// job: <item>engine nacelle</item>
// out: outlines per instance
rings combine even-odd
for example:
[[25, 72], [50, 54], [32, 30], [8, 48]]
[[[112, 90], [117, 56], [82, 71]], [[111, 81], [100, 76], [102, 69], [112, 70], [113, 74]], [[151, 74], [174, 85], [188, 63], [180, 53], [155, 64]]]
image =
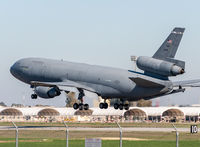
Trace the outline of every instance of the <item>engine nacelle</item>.
[[50, 98], [54, 98], [55, 96], [59, 96], [61, 94], [60, 90], [56, 87], [47, 87], [39, 86], [35, 88], [35, 92], [39, 97], [49, 99]]
[[184, 72], [184, 69], [180, 67], [173, 63], [157, 59], [149, 57], [140, 56], [140, 58], [139, 56], [136, 63], [138, 68], [146, 72], [148, 72], [161, 75], [164, 76], [175, 76], [181, 74], [185, 73]]

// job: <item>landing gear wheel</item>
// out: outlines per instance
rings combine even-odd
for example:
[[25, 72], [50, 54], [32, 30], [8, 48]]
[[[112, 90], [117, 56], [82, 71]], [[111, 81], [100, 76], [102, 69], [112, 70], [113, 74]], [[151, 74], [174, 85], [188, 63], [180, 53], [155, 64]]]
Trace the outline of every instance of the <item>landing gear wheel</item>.
[[79, 107], [79, 104], [78, 103], [74, 103], [73, 107], [76, 111]]
[[104, 109], [107, 109], [108, 107], [108, 103], [104, 103]]
[[106, 103], [100, 103], [99, 106], [100, 109], [107, 109], [108, 108], [108, 104]]
[[79, 110], [83, 110], [84, 108], [84, 106], [81, 102], [79, 105]]
[[125, 110], [129, 110], [129, 104], [125, 104], [124, 107]]
[[37, 95], [36, 94], [32, 94], [31, 97], [33, 99], [37, 99]]
[[118, 110], [117, 109], [119, 108], [119, 104], [117, 103], [114, 104], [114, 109]]
[[89, 109], [89, 105], [88, 104], [84, 104], [84, 110], [88, 110]]
[[103, 109], [104, 107], [104, 103], [100, 103], [99, 106], [100, 109]]
[[123, 104], [119, 104], [119, 109], [122, 110], [123, 110]]

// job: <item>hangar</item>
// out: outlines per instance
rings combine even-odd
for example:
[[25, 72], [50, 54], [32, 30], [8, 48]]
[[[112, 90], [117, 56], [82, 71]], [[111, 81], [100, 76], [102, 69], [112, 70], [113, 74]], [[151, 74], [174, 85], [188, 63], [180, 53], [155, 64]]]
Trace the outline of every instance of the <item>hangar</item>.
[[132, 107], [128, 110], [116, 110], [111, 107], [107, 109], [100, 109], [95, 107], [88, 110], [81, 111], [79, 110], [74, 110], [73, 108], [59, 107], [60, 108], [54, 107], [25, 107], [21, 108], [15, 107], [0, 107], [0, 121], [10, 121], [14, 119], [17, 121], [46, 121], [44, 122], [51, 121], [62, 121], [66, 119], [77, 121], [93, 121], [110, 122], [118, 120], [126, 122], [163, 122], [161, 121], [168, 122], [195, 122], [200, 121], [200, 107]]
[[144, 112], [146, 111], [141, 108], [134, 108], [132, 109], [131, 109], [125, 112], [124, 115], [125, 119], [128, 120], [137, 120], [142, 121], [146, 120], [148, 115], [146, 114], [148, 113]]
[[15, 108], [4, 108], [0, 109], [0, 115], [5, 116], [22, 116], [23, 115], [21, 111]]

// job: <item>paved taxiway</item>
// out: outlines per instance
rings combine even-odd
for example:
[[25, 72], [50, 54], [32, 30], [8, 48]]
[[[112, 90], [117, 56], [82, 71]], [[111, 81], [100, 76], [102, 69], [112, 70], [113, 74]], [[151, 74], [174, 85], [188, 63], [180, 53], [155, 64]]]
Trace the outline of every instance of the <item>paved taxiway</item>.
[[[152, 132], [170, 132], [174, 131], [174, 128], [144, 128], [146, 127], [138, 128], [131, 127], [129, 128], [122, 128], [123, 130], [123, 132], [131, 132], [136, 131], [147, 132], [145, 131]], [[108, 132], [113, 131], [119, 131], [119, 128], [95, 128], [79, 127], [69, 127], [69, 131], [110, 131]], [[63, 127], [45, 127], [41, 126], [43, 127], [37, 126], [23, 126], [18, 128], [20, 129], [18, 130], [64, 130], [67, 128]], [[11, 126], [0, 126], [0, 130], [15, 130], [15, 128]], [[176, 129], [180, 132], [190, 132], [190, 128], [178, 128]], [[200, 129], [199, 130], [200, 132]]]

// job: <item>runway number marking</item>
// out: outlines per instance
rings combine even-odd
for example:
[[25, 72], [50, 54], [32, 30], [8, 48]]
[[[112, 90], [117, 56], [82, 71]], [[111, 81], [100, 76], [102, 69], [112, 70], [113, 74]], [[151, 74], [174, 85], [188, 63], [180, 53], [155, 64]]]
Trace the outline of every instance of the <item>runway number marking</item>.
[[198, 129], [197, 125], [191, 125], [190, 130], [190, 132], [191, 134], [198, 133]]

